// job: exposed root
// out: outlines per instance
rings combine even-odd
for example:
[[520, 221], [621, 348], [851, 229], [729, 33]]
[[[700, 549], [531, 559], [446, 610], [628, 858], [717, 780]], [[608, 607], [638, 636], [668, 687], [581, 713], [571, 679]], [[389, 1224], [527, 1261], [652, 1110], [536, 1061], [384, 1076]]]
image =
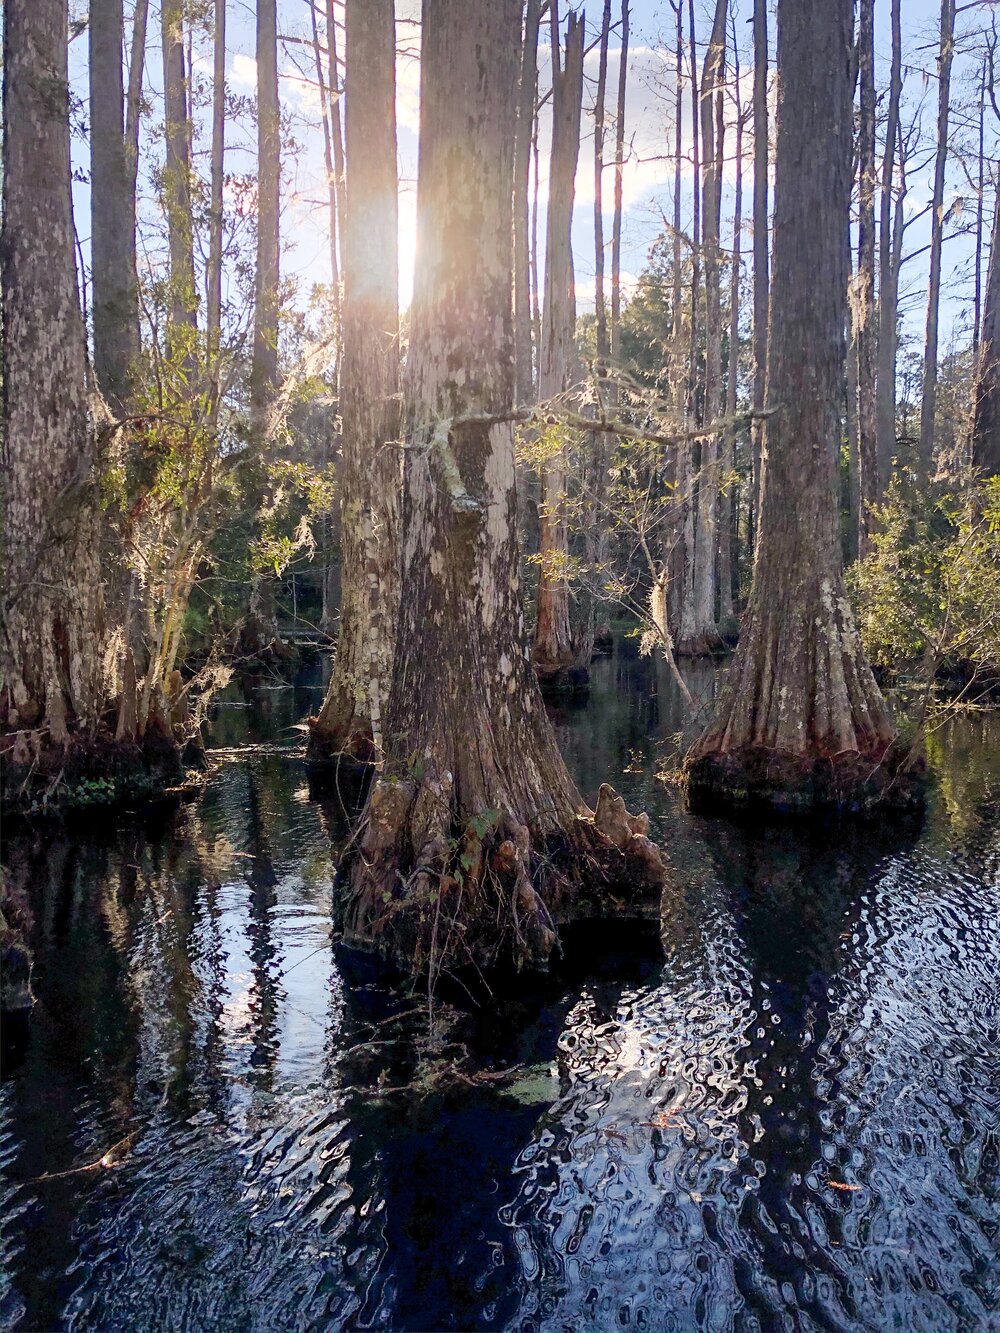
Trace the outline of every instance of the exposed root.
[[726, 752], [715, 751], [700, 756], [687, 765], [688, 790], [693, 804], [702, 809], [722, 806], [764, 807], [784, 813], [810, 813], [821, 809], [855, 813], [875, 809], [913, 809], [921, 805], [926, 776], [926, 762], [898, 744], [866, 755], [855, 752], [812, 758], [785, 755], [759, 747], [748, 747]]
[[715, 657], [724, 655], [728, 651], [730, 646], [718, 630], [713, 630], [678, 640], [675, 646], [674, 652], [677, 657], [692, 658]]
[[141, 740], [116, 739], [102, 728], [94, 737], [71, 733], [64, 743], [55, 742], [48, 733], [27, 728], [0, 736], [0, 777], [2, 781], [2, 803], [4, 810], [37, 813], [99, 805], [109, 806], [155, 800], [179, 790], [185, 776], [181, 749], [167, 730], [152, 726]]
[[339, 871], [340, 914], [345, 943], [377, 952], [413, 977], [427, 976], [430, 986], [440, 973], [512, 963], [517, 967], [543, 967], [558, 947], [557, 921], [569, 919], [581, 898], [604, 901], [659, 889], [666, 873], [660, 854], [648, 838], [648, 816], [629, 816], [620, 797], [608, 785], [602, 786], [596, 812], [572, 816], [567, 827], [529, 827], [509, 811], [487, 810], [464, 815], [457, 810], [451, 774], [414, 780], [380, 779], [369, 797], [366, 818]]
[[534, 666], [539, 686], [545, 696], [556, 695], [582, 695], [588, 693], [590, 688], [589, 671], [586, 666], [579, 664], [546, 665], [535, 661]]
[[378, 758], [370, 725], [360, 725], [356, 714], [347, 730], [324, 726], [321, 717], [313, 716], [306, 719], [308, 731], [307, 763], [311, 766], [320, 766], [336, 768], [362, 776], [370, 771]]

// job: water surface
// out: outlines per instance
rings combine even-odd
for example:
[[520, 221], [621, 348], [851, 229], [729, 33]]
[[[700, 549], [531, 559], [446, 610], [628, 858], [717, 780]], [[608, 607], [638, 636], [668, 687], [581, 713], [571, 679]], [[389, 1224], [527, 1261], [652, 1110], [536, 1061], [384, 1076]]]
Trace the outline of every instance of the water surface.
[[[36, 919], [36, 1011], [26, 1049], [7, 1061], [0, 1096], [0, 1325], [21, 1330], [525, 1329], [722, 1330], [1000, 1330], [1000, 716], [974, 715], [939, 731], [930, 744], [937, 784], [920, 828], [767, 826], [687, 815], [677, 789], [653, 776], [670, 758], [683, 718], [664, 672], [622, 650], [596, 667], [589, 705], [556, 714], [560, 745], [588, 797], [609, 776], [633, 808], [647, 808], [671, 866], [658, 924], [577, 929], [558, 975], [486, 1007], [465, 1034], [482, 1062], [517, 1074], [482, 1085], [433, 1080], [448, 1052], [433, 1049], [417, 997], [398, 997], [331, 948], [331, 848], [346, 832], [338, 802], [311, 800], [294, 725], [319, 702], [320, 681], [305, 670], [294, 689], [274, 680], [216, 710], [210, 742], [221, 754], [200, 800], [171, 817], [6, 839], [9, 869], [30, 887]], [[702, 668], [692, 684], [707, 694], [712, 672]]]

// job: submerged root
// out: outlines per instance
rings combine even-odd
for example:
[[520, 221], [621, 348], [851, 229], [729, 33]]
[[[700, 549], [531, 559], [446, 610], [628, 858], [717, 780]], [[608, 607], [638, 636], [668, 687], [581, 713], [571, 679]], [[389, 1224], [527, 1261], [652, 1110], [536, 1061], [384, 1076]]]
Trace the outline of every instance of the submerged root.
[[364, 822], [339, 872], [341, 926], [345, 943], [376, 952], [412, 976], [434, 977], [468, 968], [481, 971], [494, 966], [543, 967], [558, 947], [558, 921], [570, 918], [583, 899], [589, 908], [660, 889], [666, 872], [658, 851], [648, 838], [648, 816], [629, 816], [619, 795], [603, 785], [595, 812], [571, 816], [566, 827], [532, 828], [506, 810], [485, 810], [463, 815], [456, 808], [453, 778], [447, 774], [417, 780], [379, 780], [370, 795]]
[[714, 751], [697, 756], [687, 767], [688, 789], [693, 805], [706, 810], [717, 807], [765, 807], [782, 813], [805, 814], [822, 810], [855, 813], [875, 809], [914, 809], [922, 803], [926, 774], [925, 761], [900, 744], [863, 754], [854, 751], [834, 756], [805, 757], [786, 755], [755, 745], [728, 751]]

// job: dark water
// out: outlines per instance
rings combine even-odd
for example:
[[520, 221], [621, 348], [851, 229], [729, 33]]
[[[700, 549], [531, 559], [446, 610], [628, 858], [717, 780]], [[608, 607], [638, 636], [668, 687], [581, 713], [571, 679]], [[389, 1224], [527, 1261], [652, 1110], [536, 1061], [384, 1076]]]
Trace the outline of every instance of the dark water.
[[[8, 1061], [0, 1096], [0, 1323], [15, 1329], [276, 1330], [280, 1329], [969, 1330], [1000, 1330], [1000, 716], [962, 719], [931, 742], [938, 783], [921, 829], [771, 828], [687, 816], [676, 790], [651, 776], [681, 724], [668, 684], [649, 662], [601, 662], [589, 707], [559, 716], [560, 743], [588, 796], [610, 775], [633, 806], [647, 808], [672, 864], [659, 924], [576, 932], [561, 975], [483, 1013], [474, 1034], [480, 1056], [520, 1072], [492, 1085], [434, 1083], [443, 1053], [394, 1043], [412, 1005], [344, 967], [330, 947], [331, 841], [344, 833], [337, 804], [311, 802], [292, 725], [318, 702], [317, 686], [261, 689], [248, 707], [220, 707], [211, 743], [227, 750], [201, 799], [173, 819], [6, 841], [12, 872], [31, 886], [36, 919], [38, 1008], [21, 1062]], [[416, 1087], [391, 1092], [401, 1061]]]

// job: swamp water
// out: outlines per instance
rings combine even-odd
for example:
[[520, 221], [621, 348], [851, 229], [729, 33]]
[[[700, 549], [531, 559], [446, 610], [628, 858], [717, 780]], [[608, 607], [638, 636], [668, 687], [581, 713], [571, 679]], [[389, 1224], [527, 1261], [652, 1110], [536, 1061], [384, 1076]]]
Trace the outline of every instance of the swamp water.
[[[331, 842], [345, 833], [336, 800], [311, 800], [294, 724], [319, 705], [320, 681], [305, 671], [294, 688], [274, 682], [217, 708], [208, 743], [222, 752], [200, 799], [175, 815], [106, 827], [99, 814], [71, 833], [10, 834], [4, 857], [33, 894], [38, 1002], [25, 1048], [7, 1058], [0, 1094], [0, 1326], [21, 1330], [543, 1329], [548, 1330], [1000, 1330], [1000, 714], [964, 717], [931, 738], [935, 784], [922, 826], [906, 832], [872, 824], [809, 829], [690, 816], [677, 790], [653, 777], [680, 714], [665, 673], [622, 652], [595, 665], [589, 704], [556, 714], [561, 748], [588, 799], [608, 777], [633, 809], [647, 809], [671, 867], [658, 921], [575, 929], [561, 970], [546, 983], [487, 1006], [472, 1026], [480, 1067], [517, 1070], [493, 1082], [424, 1081], [393, 1092], [399, 1062], [420, 1074], [398, 1033], [426, 1031], [425, 997], [402, 997], [346, 965], [331, 946]], [[693, 688], [712, 689], [707, 668]]]

